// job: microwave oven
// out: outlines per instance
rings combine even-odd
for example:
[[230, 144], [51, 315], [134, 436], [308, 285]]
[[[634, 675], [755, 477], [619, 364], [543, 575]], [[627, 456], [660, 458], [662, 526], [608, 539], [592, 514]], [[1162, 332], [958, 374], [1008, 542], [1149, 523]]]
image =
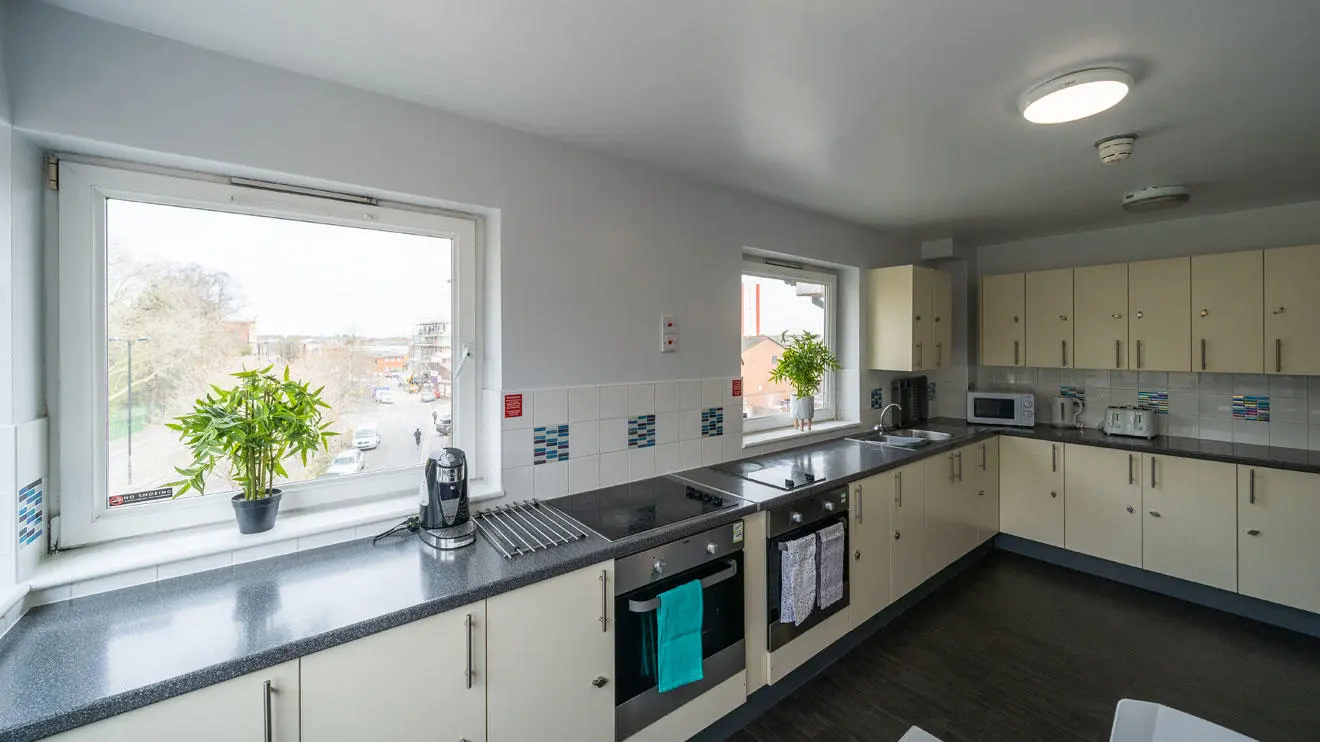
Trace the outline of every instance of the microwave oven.
[[1035, 396], [1030, 393], [1011, 393], [969, 392], [967, 403], [967, 423], [1030, 427], [1035, 425]]

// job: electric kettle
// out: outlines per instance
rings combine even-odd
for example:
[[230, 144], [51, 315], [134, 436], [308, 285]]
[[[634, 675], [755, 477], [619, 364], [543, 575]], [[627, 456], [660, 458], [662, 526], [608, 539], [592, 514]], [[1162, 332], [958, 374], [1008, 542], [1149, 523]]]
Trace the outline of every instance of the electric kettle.
[[1081, 427], [1081, 419], [1085, 406], [1081, 400], [1073, 397], [1057, 396], [1051, 398], [1051, 425], [1063, 427]]
[[436, 548], [451, 549], [467, 545], [475, 541], [475, 525], [470, 516], [466, 458], [463, 450], [446, 447], [428, 457], [419, 493], [419, 523], [422, 539]]

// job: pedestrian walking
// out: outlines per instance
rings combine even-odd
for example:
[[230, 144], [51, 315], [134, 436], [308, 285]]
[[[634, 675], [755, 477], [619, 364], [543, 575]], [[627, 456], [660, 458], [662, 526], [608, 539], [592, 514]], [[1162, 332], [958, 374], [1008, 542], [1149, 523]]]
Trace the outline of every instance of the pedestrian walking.
[[422, 432], [419, 428], [415, 428], [413, 435], [415, 442], [416, 446], [420, 447], [422, 436]]

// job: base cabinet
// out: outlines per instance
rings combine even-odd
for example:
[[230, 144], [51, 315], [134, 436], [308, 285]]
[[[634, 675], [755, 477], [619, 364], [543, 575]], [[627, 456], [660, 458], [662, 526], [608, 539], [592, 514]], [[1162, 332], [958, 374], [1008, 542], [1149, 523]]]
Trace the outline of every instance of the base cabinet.
[[301, 661], [302, 715], [302, 742], [356, 742], [377, 738], [384, 732], [396, 739], [483, 742], [486, 738], [486, 662], [485, 602], [481, 602], [433, 616], [304, 657]]
[[974, 520], [976, 531], [976, 544], [980, 544], [994, 537], [1000, 531], [1000, 491], [999, 438], [995, 437], [969, 447], [972, 452], [967, 462], [968, 470], [967, 478], [976, 498], [974, 506]]
[[1065, 547], [1071, 550], [1136, 567], [1142, 567], [1142, 495], [1139, 474], [1140, 455], [1116, 450], [1070, 444], [1065, 446]]
[[893, 477], [894, 487], [891, 515], [892, 530], [891, 569], [891, 601], [896, 601], [921, 584], [933, 573], [927, 569], [925, 562], [925, 466], [920, 462], [896, 470], [888, 475]]
[[1002, 532], [1060, 547], [1065, 547], [1064, 465], [1063, 444], [1005, 436], [1000, 439], [1000, 527]]
[[858, 626], [890, 604], [892, 568], [891, 550], [893, 527], [891, 519], [895, 492], [895, 477], [890, 473], [883, 473], [852, 484], [852, 500], [849, 507], [852, 525], [853, 562], [849, 577], [849, 600], [853, 626]]
[[[290, 661], [267, 669], [204, 688], [51, 737], [59, 742], [138, 742], [160, 740], [185, 740], [192, 742], [296, 742], [300, 739], [300, 706], [299, 661]], [[265, 736], [269, 723], [270, 737]], [[266, 710], [269, 697], [269, 717]]]
[[1238, 466], [1237, 470], [1239, 590], [1242, 594], [1314, 612], [1320, 612], [1320, 541], [1316, 535], [1316, 524], [1320, 523], [1320, 475], [1254, 467]]
[[1144, 519], [1143, 538], [1144, 567], [1148, 570], [1235, 592], [1238, 586], [1238, 553], [1234, 534], [1237, 518], [1235, 464], [1142, 454], [1142, 474]]

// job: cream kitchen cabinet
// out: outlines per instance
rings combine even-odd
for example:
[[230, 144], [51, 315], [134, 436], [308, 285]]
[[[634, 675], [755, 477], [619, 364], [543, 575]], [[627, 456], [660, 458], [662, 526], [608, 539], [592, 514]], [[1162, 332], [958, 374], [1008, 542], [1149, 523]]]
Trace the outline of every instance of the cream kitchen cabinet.
[[1320, 275], [1320, 244], [1265, 250], [1263, 260], [1264, 282], [1264, 370], [1269, 373], [1320, 375], [1320, 335], [1315, 326], [1315, 319], [1320, 316], [1320, 294], [1316, 285], [1316, 277]]
[[1065, 545], [1064, 457], [1061, 444], [1010, 436], [1000, 436], [1000, 530], [1005, 533], [1060, 547]]
[[1195, 256], [1191, 258], [1191, 285], [1192, 369], [1199, 372], [1258, 373], [1263, 372], [1263, 343], [1264, 305], [1263, 250]]
[[875, 369], [901, 371], [936, 370], [949, 365], [952, 351], [952, 292], [951, 275], [912, 264], [871, 270], [869, 276], [871, 334], [871, 367]]
[[1144, 519], [1142, 534], [1144, 569], [1231, 591], [1238, 588], [1237, 540], [1234, 536], [1237, 518], [1235, 466], [1231, 464], [1144, 453], [1141, 457]]
[[927, 569], [925, 562], [925, 494], [926, 482], [924, 462], [918, 462], [886, 474], [893, 479], [894, 494], [891, 513], [892, 533], [893, 541], [891, 547], [891, 601], [896, 601], [921, 584], [933, 573]]
[[1025, 340], [1025, 330], [1023, 320], [1025, 313], [1025, 279], [1023, 273], [982, 276], [980, 298], [980, 352], [982, 365], [993, 366], [1025, 366], [1024, 344]]
[[1030, 367], [1069, 368], [1073, 367], [1074, 288], [1072, 268], [1029, 272], [1025, 274], [1025, 364]]
[[973, 517], [976, 529], [976, 544], [980, 544], [992, 538], [999, 532], [1000, 524], [999, 506], [1000, 494], [999, 437], [994, 437], [968, 447], [964, 450], [971, 450], [966, 463], [968, 470], [967, 479], [969, 486], [975, 497]]
[[486, 739], [486, 624], [484, 601], [416, 621], [304, 657], [301, 661], [302, 742], [359, 742], [383, 735], [397, 739], [482, 742]]
[[1187, 372], [1191, 370], [1191, 319], [1189, 309], [1191, 305], [1191, 262], [1188, 257], [1136, 262], [1128, 264], [1128, 306], [1129, 336], [1133, 351], [1128, 354], [1128, 368], [1134, 370]]
[[976, 516], [977, 508], [977, 491], [967, 479], [967, 464], [978, 462], [979, 446], [962, 447], [926, 460], [925, 535], [925, 562], [927, 572], [933, 574], [946, 567], [978, 545]]
[[851, 538], [854, 560], [849, 577], [849, 595], [853, 626], [860, 625], [890, 604], [892, 572], [893, 512], [895, 508], [895, 486], [897, 477], [892, 473], [882, 473], [852, 484], [852, 500], [849, 506], [852, 528]]
[[1064, 447], [1065, 513], [1064, 546], [1071, 550], [1136, 567], [1142, 567], [1142, 498], [1139, 454], [1097, 447], [1068, 444]]
[[200, 689], [48, 738], [60, 742], [136, 742], [160, 740], [187, 740], [193, 742], [298, 742], [300, 735], [299, 661], [290, 661], [273, 667]]
[[1320, 475], [1255, 467], [1237, 466], [1237, 507], [1238, 589], [1242, 594], [1314, 612], [1320, 612], [1320, 541], [1317, 537], [1317, 526], [1320, 522]]
[[613, 672], [614, 668], [613, 563], [607, 561], [490, 598], [485, 605], [489, 640], [486, 653], [487, 677], [487, 738], [492, 742], [513, 742], [549, 738], [593, 742], [612, 742], [615, 736]]
[[1128, 341], [1128, 264], [1113, 264], [1075, 268], [1073, 275], [1073, 335], [1075, 348], [1072, 366], [1079, 369], [1127, 369]]

